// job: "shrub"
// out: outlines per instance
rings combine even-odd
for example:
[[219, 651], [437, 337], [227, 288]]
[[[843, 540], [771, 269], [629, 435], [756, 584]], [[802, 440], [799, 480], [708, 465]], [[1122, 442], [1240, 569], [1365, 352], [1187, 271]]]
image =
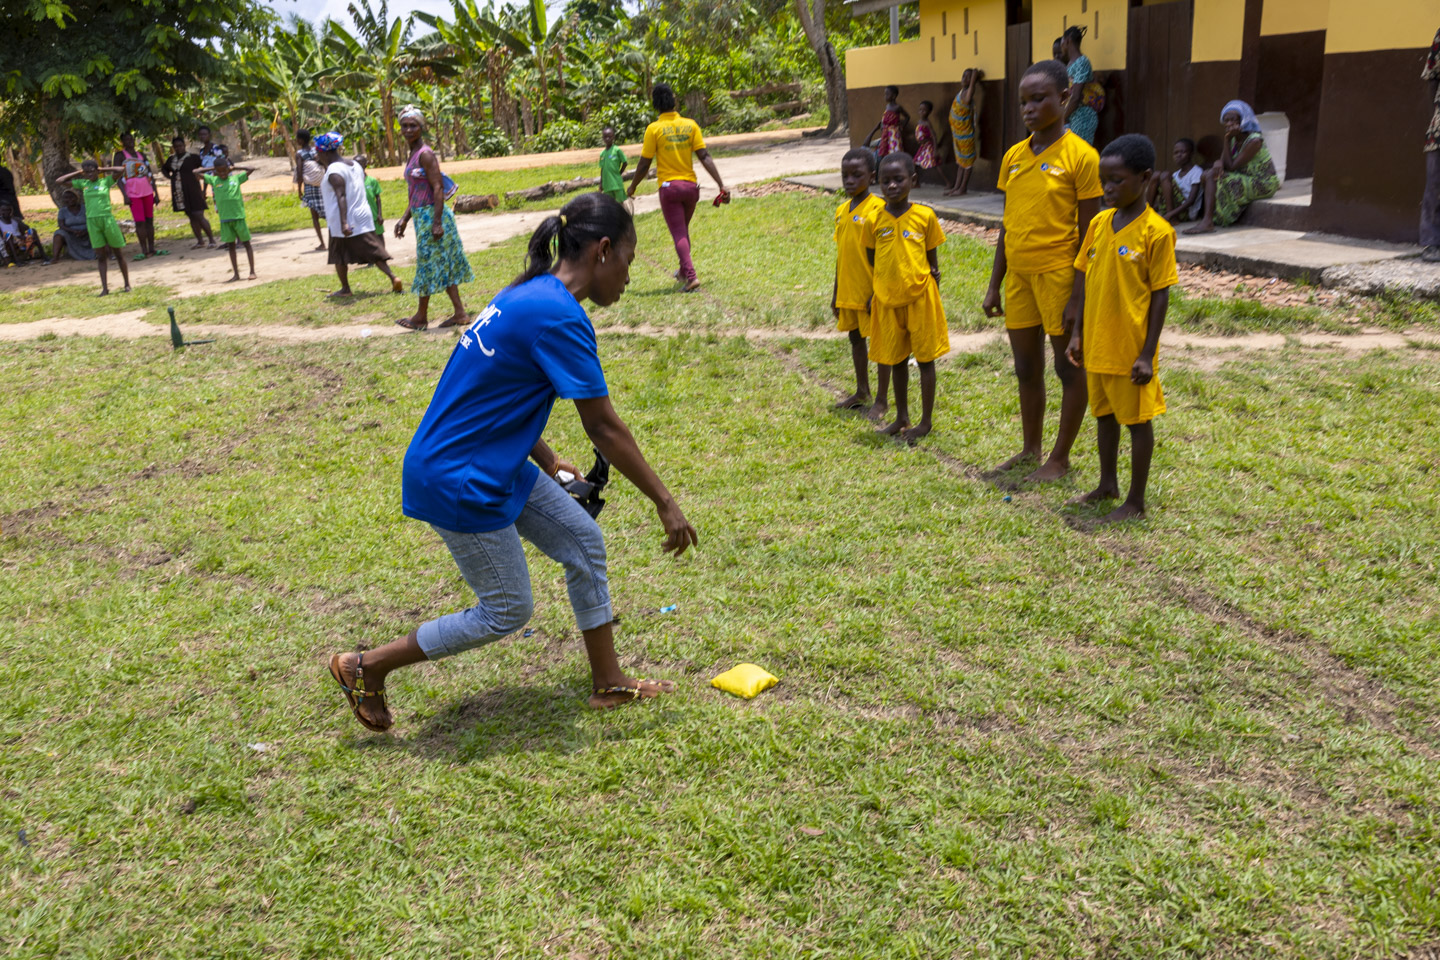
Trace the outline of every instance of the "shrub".
[[473, 152], [476, 156], [484, 158], [502, 156], [508, 156], [511, 152], [511, 144], [509, 138], [499, 129], [492, 125], [487, 124], [471, 133], [470, 140]]
[[560, 116], [549, 121], [540, 133], [531, 138], [527, 143], [527, 151], [541, 153], [560, 151], [589, 145], [586, 127], [575, 121]]
[[654, 118], [654, 112], [650, 105], [641, 99], [632, 97], [618, 100], [593, 113], [586, 126], [592, 131], [592, 138], [585, 145], [600, 145], [599, 132], [606, 126], [614, 126], [617, 143], [637, 143], [642, 140], [647, 126]]

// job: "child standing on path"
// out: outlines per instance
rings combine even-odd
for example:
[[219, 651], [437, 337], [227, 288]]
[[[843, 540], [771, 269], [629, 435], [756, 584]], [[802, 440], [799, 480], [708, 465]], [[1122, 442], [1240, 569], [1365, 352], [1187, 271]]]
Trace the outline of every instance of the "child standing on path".
[[124, 283], [123, 292], [131, 292], [128, 270], [123, 254], [124, 240], [113, 214], [110, 199], [110, 189], [116, 182], [116, 177], [99, 175], [121, 173], [123, 168], [115, 167], [100, 168], [92, 158], [81, 163], [81, 170], [57, 177], [56, 184], [78, 178], [85, 206], [87, 229], [92, 246], [95, 250], [102, 287], [100, 296], [108, 295], [107, 256], [113, 254], [121, 272]]
[[112, 162], [122, 170], [120, 185], [130, 207], [140, 251], [134, 258], [137, 262], [148, 256], [168, 255], [168, 251], [157, 250], [155, 244], [154, 213], [158, 193], [155, 186], [153, 173], [145, 153], [135, 149], [134, 135], [128, 132], [121, 135], [121, 150], [116, 152]]
[[229, 253], [234, 275], [225, 282], [240, 281], [236, 243], [243, 243], [247, 256], [250, 280], [256, 279], [251, 235], [248, 229], [241, 187], [254, 168], [232, 167], [227, 157], [220, 156], [215, 159], [213, 173], [203, 174], [203, 180], [210, 185], [220, 223], [220, 240]]
[[[836, 329], [849, 334], [857, 386], [853, 394], [836, 404], [837, 409], [857, 409], [869, 406], [872, 399], [869, 382], [867, 340], [872, 334], [870, 304], [873, 291], [873, 266], [869, 258], [869, 248], [873, 245], [872, 221], [885, 203], [869, 191], [876, 172], [876, 160], [873, 151], [863, 147], [849, 150], [843, 157], [841, 167], [842, 182], [848, 198], [835, 211], [834, 238], [837, 249], [836, 271], [832, 292], [832, 311], [836, 319]], [[871, 416], [883, 416], [888, 406], [888, 367], [877, 368], [878, 400], [871, 409]]]
[[626, 202], [626, 191], [623, 175], [628, 163], [623, 151], [614, 144], [616, 134], [613, 126], [606, 126], [602, 131], [602, 140], [604, 147], [599, 157], [601, 192], [608, 194], [622, 204]]
[[1074, 260], [1080, 239], [1098, 209], [1101, 191], [1096, 150], [1065, 127], [1063, 109], [1067, 79], [1063, 65], [1054, 60], [1036, 63], [1024, 73], [1019, 86], [1023, 122], [1032, 135], [1009, 149], [1001, 165], [997, 188], [1005, 193], [1003, 225], [997, 243], [991, 280], [982, 308], [988, 317], [1004, 316], [1015, 363], [1023, 437], [1022, 450], [992, 470], [997, 474], [1040, 456], [1046, 401], [1044, 339], [1050, 336], [1055, 369], [1063, 390], [1059, 429], [1047, 461], [1024, 479], [1045, 482], [1063, 477], [1069, 471], [1069, 453], [1086, 412], [1086, 385], [1083, 376], [1064, 357], [1079, 305], [1070, 302], [1074, 284]]
[[[871, 221], [872, 247], [867, 252], [874, 269], [874, 291], [871, 315], [872, 340], [871, 353], [876, 363], [891, 367], [897, 418], [881, 430], [884, 435], [900, 436], [912, 445], [931, 432], [936, 385], [934, 360], [950, 351], [948, 330], [938, 288], [940, 274], [936, 250], [945, 238], [932, 208], [910, 202], [907, 198], [917, 179], [912, 156], [897, 150], [880, 162], [879, 175], [885, 202]], [[922, 416], [918, 424], [910, 425], [908, 405], [908, 358], [913, 354], [920, 369]]]
[[1145, 492], [1154, 446], [1153, 418], [1165, 412], [1165, 399], [1155, 368], [1155, 358], [1169, 300], [1169, 288], [1178, 282], [1174, 228], [1146, 204], [1146, 185], [1155, 164], [1154, 146], [1144, 135], [1132, 134], [1117, 138], [1105, 148], [1098, 163], [1108, 209], [1092, 219], [1077, 257], [1074, 296], [1082, 308], [1066, 353], [1072, 365], [1086, 370], [1091, 410], [1096, 417], [1101, 475], [1098, 487], [1071, 503], [1090, 503], [1119, 497], [1117, 466], [1120, 424], [1129, 428], [1132, 445], [1132, 477], [1127, 499], [1100, 521], [1104, 525], [1145, 515]]

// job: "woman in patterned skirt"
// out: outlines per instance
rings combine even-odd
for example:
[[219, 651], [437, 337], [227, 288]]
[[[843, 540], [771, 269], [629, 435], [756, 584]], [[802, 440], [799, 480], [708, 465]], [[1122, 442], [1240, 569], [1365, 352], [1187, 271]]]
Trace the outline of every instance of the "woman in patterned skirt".
[[870, 134], [865, 138], [864, 145], [869, 147], [876, 134], [880, 135], [879, 143], [874, 147], [878, 159], [882, 158], [891, 152], [901, 150], [903, 146], [903, 132], [910, 120], [908, 112], [898, 104], [899, 86], [890, 85], [884, 89], [885, 107], [880, 120]]
[[964, 70], [961, 86], [955, 97], [950, 110], [949, 120], [957, 169], [957, 174], [953, 187], [945, 192], [947, 196], [967, 194], [970, 176], [977, 156], [977, 113], [974, 102], [975, 86], [979, 81], [982, 72], [974, 67]]
[[424, 330], [428, 325], [429, 298], [442, 290], [448, 295], [453, 307], [452, 315], [437, 325], [444, 328], [468, 324], [469, 319], [461, 300], [458, 284], [473, 281], [473, 272], [464, 251], [452, 212], [445, 204], [446, 196], [438, 159], [431, 148], [424, 143], [424, 116], [417, 107], [408, 106], [399, 115], [400, 128], [411, 152], [403, 173], [409, 195], [408, 209], [395, 226], [394, 235], [403, 239], [407, 223], [413, 217], [416, 223], [417, 269], [411, 284], [412, 292], [420, 297], [415, 315], [396, 321], [397, 325], [413, 330]]
[[1204, 200], [1202, 218], [1197, 225], [1186, 230], [1185, 234], [1199, 234], [1211, 232], [1218, 226], [1228, 226], [1236, 222], [1247, 207], [1256, 200], [1272, 197], [1279, 190], [1280, 182], [1253, 109], [1245, 101], [1232, 100], [1222, 110], [1221, 120], [1226, 130], [1221, 159], [1203, 176]]

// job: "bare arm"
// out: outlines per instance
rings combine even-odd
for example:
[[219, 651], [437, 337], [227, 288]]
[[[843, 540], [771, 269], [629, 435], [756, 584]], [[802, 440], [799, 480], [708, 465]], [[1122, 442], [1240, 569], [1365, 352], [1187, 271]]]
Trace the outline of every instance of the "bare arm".
[[698, 536], [695, 529], [685, 518], [675, 500], [645, 459], [628, 428], [615, 411], [609, 397], [574, 400], [585, 431], [599, 452], [654, 503], [665, 531], [664, 550], [679, 555], [692, 545], [698, 546]]
[[1229, 150], [1224, 151], [1223, 161], [1225, 171], [1232, 171], [1244, 168], [1255, 157], [1263, 143], [1263, 138], [1258, 135], [1251, 135], [1235, 157], [1231, 159]]
[[1142, 386], [1152, 381], [1154, 360], [1168, 307], [1170, 287], [1152, 292], [1147, 317], [1147, 329], [1145, 342], [1140, 355], [1132, 366], [1131, 381]]
[[1076, 270], [1071, 296], [1066, 308], [1067, 325], [1072, 331], [1070, 340], [1066, 350], [1066, 357], [1074, 367], [1083, 367], [1083, 323], [1086, 273]]
[[1077, 224], [1080, 238], [1083, 240], [1088, 230], [1090, 222], [1099, 211], [1101, 198], [1080, 199], [1077, 203]]
[[627, 196], [634, 197], [637, 187], [645, 178], [652, 163], [651, 158], [642, 157], [637, 162], [635, 173], [627, 190]]
[[1068, 92], [1064, 115], [1067, 120], [1075, 111], [1080, 105], [1083, 94], [1083, 84], [1075, 83], [1071, 83]]
[[578, 475], [578, 471], [573, 464], [560, 458], [546, 442], [542, 437], [536, 442], [530, 454], [530, 458], [550, 477], [556, 477], [557, 473], [562, 470]]
[[423, 152], [420, 158], [420, 163], [426, 175], [427, 182], [431, 188], [433, 203], [433, 213], [431, 233], [435, 239], [444, 235], [444, 207], [445, 199], [438, 161], [432, 151]]
[[340, 220], [340, 226], [343, 235], [348, 237], [353, 234], [353, 229], [348, 222], [346, 192], [346, 181], [339, 173], [330, 173], [327, 178], [327, 182], [335, 191]]
[[726, 192], [721, 176], [708, 150], [703, 147], [695, 152], [696, 159], [699, 159], [706, 170], [715, 182], [718, 188], [722, 193]]
[[941, 278], [941, 274], [938, 259], [938, 248], [931, 248], [927, 250], [927, 259], [931, 275], [938, 286]]
[[1005, 315], [1001, 298], [1001, 286], [1008, 269], [1005, 248], [1005, 230], [1003, 225], [999, 232], [992, 268], [992, 273], [988, 289], [982, 304], [982, 309], [987, 317], [996, 317]]

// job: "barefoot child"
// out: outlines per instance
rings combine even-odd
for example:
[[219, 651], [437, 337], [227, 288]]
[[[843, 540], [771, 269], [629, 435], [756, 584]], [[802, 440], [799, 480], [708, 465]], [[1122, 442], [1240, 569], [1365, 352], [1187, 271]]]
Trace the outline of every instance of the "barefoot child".
[[1091, 410], [1096, 417], [1101, 475], [1097, 488], [1071, 502], [1089, 503], [1118, 498], [1117, 464], [1120, 424], [1129, 428], [1132, 445], [1132, 477], [1127, 500], [1100, 521], [1107, 524], [1144, 515], [1144, 496], [1154, 445], [1153, 418], [1166, 411], [1164, 395], [1155, 372], [1155, 357], [1169, 299], [1169, 288], [1178, 282], [1174, 228], [1146, 204], [1146, 185], [1155, 164], [1154, 144], [1141, 134], [1122, 135], [1104, 148], [1099, 163], [1106, 202], [1111, 208], [1093, 217], [1077, 257], [1074, 296], [1081, 308], [1066, 354], [1075, 369], [1085, 369]]
[[1004, 316], [1014, 359], [1019, 392], [1023, 442], [1021, 451], [993, 469], [996, 474], [1040, 457], [1046, 401], [1044, 345], [1047, 334], [1051, 341], [1055, 369], [1063, 390], [1059, 429], [1047, 461], [1024, 479], [1034, 481], [1054, 481], [1069, 472], [1069, 453], [1084, 417], [1086, 405], [1086, 379], [1064, 357], [1078, 306], [1069, 303], [1074, 285], [1074, 260], [1080, 239], [1098, 209], [1102, 189], [1098, 177], [1098, 158], [1094, 148], [1064, 127], [1064, 98], [1068, 83], [1064, 65], [1052, 60], [1034, 64], [1023, 74], [1019, 87], [1023, 122], [1032, 135], [1009, 149], [1002, 163], [997, 188], [1005, 193], [1003, 224], [997, 244], [990, 284], [982, 306], [987, 317]]
[[623, 175], [628, 163], [623, 151], [614, 144], [616, 133], [612, 126], [607, 126], [601, 130], [604, 147], [598, 159], [601, 176], [601, 192], [605, 193], [623, 204], [626, 199], [626, 189]]
[[122, 172], [120, 167], [100, 167], [92, 158], [82, 161], [81, 169], [56, 178], [57, 185], [75, 178], [81, 189], [86, 211], [87, 232], [96, 255], [102, 287], [101, 296], [108, 295], [107, 257], [113, 254], [121, 272], [124, 281], [123, 292], [131, 292], [128, 270], [123, 254], [124, 240], [113, 214], [110, 199], [110, 188], [117, 182], [114, 176], [100, 176]]
[[[832, 312], [836, 319], [836, 330], [848, 332], [856, 379], [855, 393], [836, 404], [838, 409], [857, 409], [869, 406], [872, 399], [869, 385], [867, 339], [871, 334], [870, 304], [873, 284], [873, 267], [868, 256], [873, 219], [885, 202], [869, 191], [876, 171], [876, 160], [873, 151], [863, 147], [850, 150], [843, 156], [841, 168], [842, 181], [847, 197], [835, 211], [834, 239], [837, 249], [836, 271], [832, 291]], [[871, 411], [873, 416], [883, 416], [888, 405], [888, 367], [879, 367], [878, 399]]]
[[[874, 269], [874, 292], [871, 316], [871, 354], [877, 365], [889, 366], [895, 395], [895, 421], [880, 430], [886, 435], [901, 437], [912, 445], [931, 431], [935, 388], [935, 359], [949, 351], [948, 330], [938, 288], [940, 274], [936, 250], [945, 238], [932, 208], [909, 202], [908, 196], [917, 179], [911, 156], [896, 150], [879, 163], [879, 177], [886, 202], [872, 219], [872, 248], [867, 252]], [[919, 423], [911, 427], [908, 405], [908, 358], [913, 354], [920, 369], [922, 413]]]
[[1196, 146], [1193, 140], [1181, 137], [1173, 146], [1174, 171], [1162, 171], [1153, 176], [1146, 190], [1147, 202], [1171, 224], [1195, 219], [1200, 215], [1203, 205], [1203, 170], [1194, 160]]
[[225, 282], [240, 281], [236, 243], [243, 243], [246, 252], [249, 269], [248, 279], [256, 279], [251, 235], [248, 228], [241, 186], [247, 179], [253, 168], [232, 166], [228, 158], [222, 154], [214, 159], [213, 173], [204, 173], [201, 178], [210, 185], [220, 223], [220, 242], [228, 250], [234, 275]]

